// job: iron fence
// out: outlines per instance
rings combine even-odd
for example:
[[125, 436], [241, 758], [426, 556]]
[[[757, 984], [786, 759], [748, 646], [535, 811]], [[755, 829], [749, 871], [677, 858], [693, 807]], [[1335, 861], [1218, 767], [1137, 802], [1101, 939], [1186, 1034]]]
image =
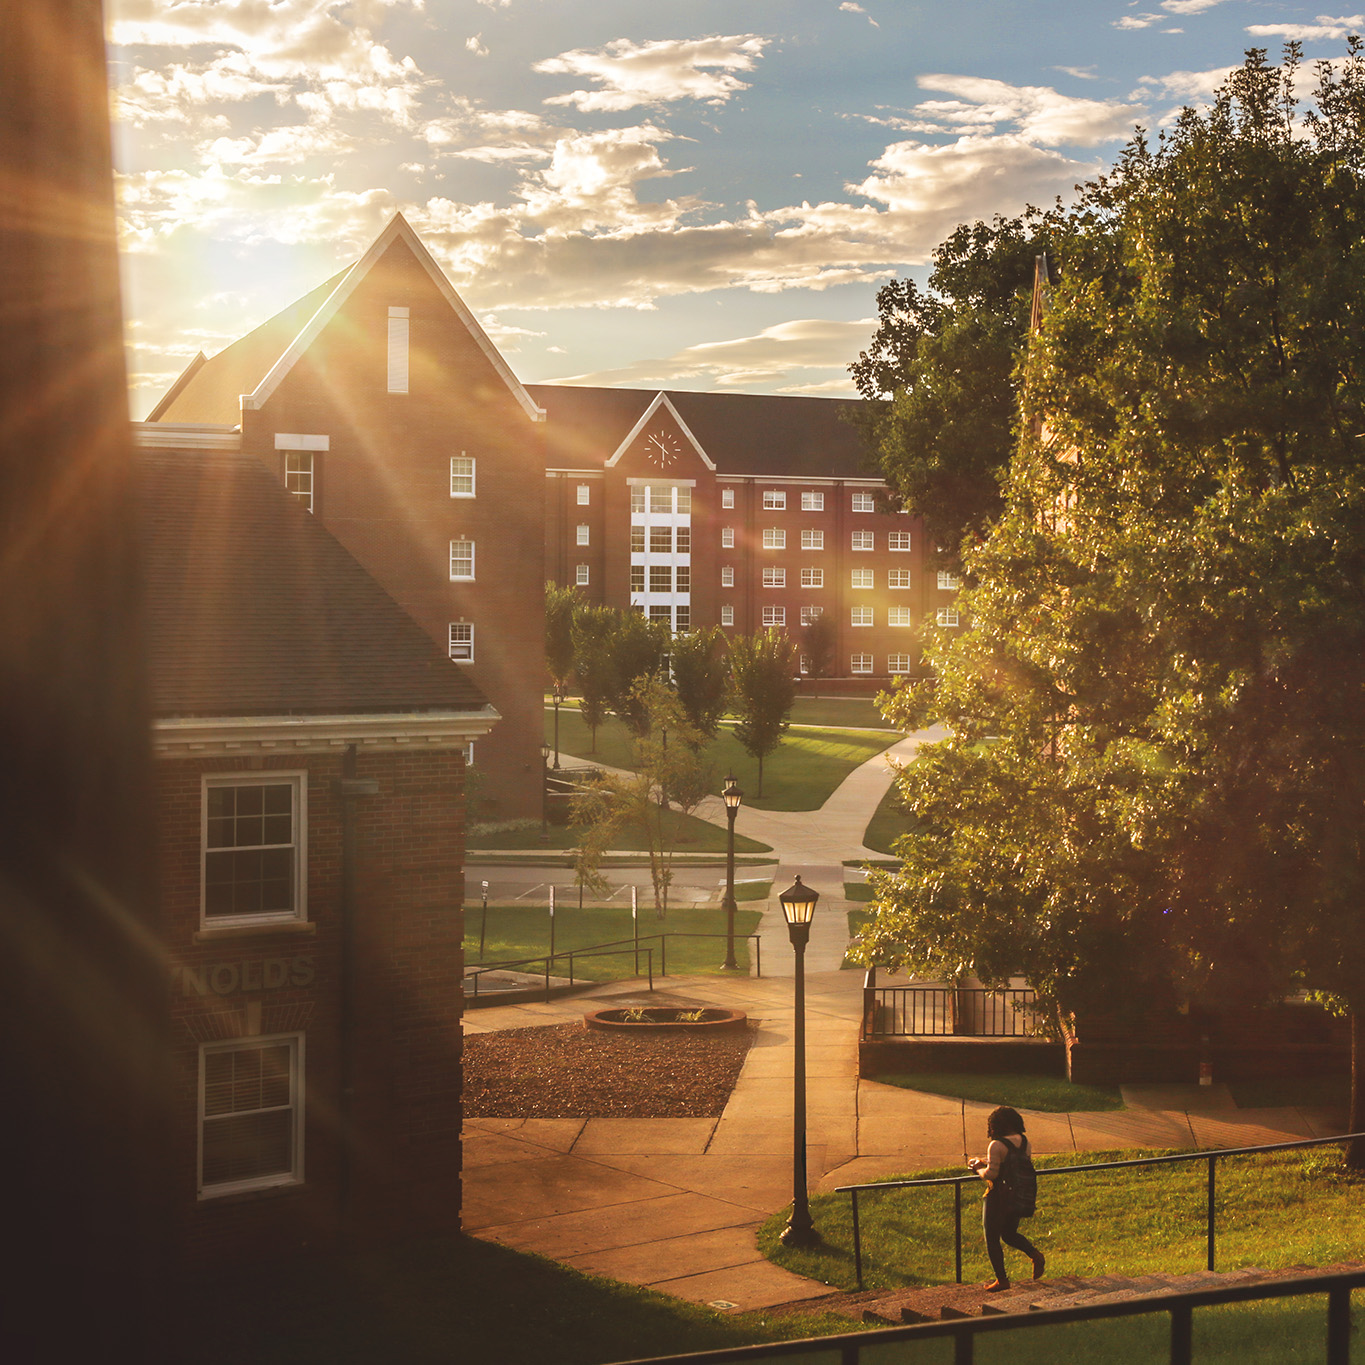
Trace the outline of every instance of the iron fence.
[[1046, 1034], [1038, 1019], [1035, 992], [1029, 988], [1008, 988], [997, 990], [928, 986], [901, 986], [883, 987], [865, 986], [865, 1037], [971, 1036], [976, 1037], [1040, 1037]]

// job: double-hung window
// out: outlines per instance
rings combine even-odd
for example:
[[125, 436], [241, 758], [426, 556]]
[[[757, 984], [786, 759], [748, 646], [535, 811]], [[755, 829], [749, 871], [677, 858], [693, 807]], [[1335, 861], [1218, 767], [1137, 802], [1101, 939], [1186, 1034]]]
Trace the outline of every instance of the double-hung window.
[[875, 499], [873, 494], [864, 492], [856, 492], [851, 495], [851, 510], [856, 513], [870, 513], [875, 511]]
[[765, 567], [762, 571], [762, 585], [766, 588], [784, 588], [786, 584], [786, 572], [784, 568]]
[[576, 501], [577, 505], [590, 505], [590, 485], [580, 484], [576, 488]]
[[856, 606], [851, 609], [851, 627], [870, 627], [874, 625], [874, 611], [872, 607]]
[[458, 662], [474, 662], [474, 624], [466, 622], [452, 622], [448, 628], [448, 639], [449, 657]]
[[762, 626], [767, 627], [785, 626], [786, 622], [785, 606], [763, 606], [762, 611]]
[[888, 550], [896, 552], [908, 552], [912, 549], [911, 533], [907, 531], [888, 531], [887, 544]]
[[199, 1133], [198, 1189], [201, 1198], [300, 1182], [303, 1177], [303, 1035], [293, 1034], [206, 1043], [201, 1046], [198, 1089]]
[[576, 585], [581, 586], [586, 586], [590, 584], [590, 565], [581, 563], [576, 566]]
[[576, 528], [576, 544], [579, 546], [585, 546], [590, 544], [590, 524], [578, 524]]
[[388, 311], [387, 352], [387, 391], [392, 394], [405, 394], [409, 392], [409, 308], [400, 306], [389, 306]]
[[724, 626], [734, 626], [734, 609], [733, 605], [725, 604], [721, 606], [721, 624]]
[[802, 607], [800, 611], [800, 619], [802, 626], [807, 626], [812, 624], [821, 617], [823, 611], [823, 607], [816, 605], [808, 605]]
[[735, 544], [735, 530], [731, 527], [726, 527], [721, 529], [721, 544], [722, 548], [734, 548]]
[[959, 614], [957, 608], [939, 608], [936, 613], [936, 624], [941, 627], [957, 627], [959, 623]]
[[853, 675], [869, 674], [873, 673], [873, 656], [869, 653], [853, 653], [850, 659], [850, 670]]
[[801, 549], [819, 551], [824, 549], [824, 530], [806, 529], [801, 531]]
[[762, 543], [764, 549], [786, 549], [786, 533], [784, 529], [778, 528], [764, 528], [762, 532]]
[[450, 540], [450, 579], [457, 581], [472, 581], [475, 577], [475, 544], [473, 540], [461, 538]]
[[284, 468], [286, 488], [310, 513], [314, 511], [314, 455], [312, 451], [286, 451]]
[[803, 491], [801, 495], [801, 511], [824, 511], [824, 493], [820, 491]]
[[958, 590], [961, 585], [960, 577], [952, 572], [944, 571], [938, 571], [936, 576], [938, 589], [945, 590]]
[[911, 579], [911, 571], [906, 569], [890, 569], [887, 573], [887, 586], [891, 589], [908, 589], [912, 586]]
[[772, 490], [764, 490], [763, 495], [763, 507], [764, 511], [777, 510], [786, 510], [786, 491]]
[[912, 627], [911, 609], [907, 607], [888, 607], [887, 623], [888, 627]]
[[873, 551], [875, 547], [875, 533], [871, 531], [854, 531], [851, 535], [851, 550], [856, 551]]
[[894, 675], [906, 675], [910, 670], [910, 655], [905, 653], [893, 653], [888, 656], [888, 671]]
[[824, 568], [801, 568], [801, 587], [806, 588], [822, 588], [824, 584]]
[[474, 458], [462, 454], [450, 458], [450, 496], [455, 497], [473, 498], [476, 492], [476, 464]]
[[305, 919], [305, 788], [303, 774], [236, 774], [204, 778], [202, 812], [202, 924], [208, 928]]
[[872, 589], [874, 585], [874, 571], [870, 569], [852, 569], [851, 574], [850, 588], [855, 589]]
[[726, 488], [721, 490], [721, 506], [725, 509], [733, 509], [735, 505], [735, 493], [733, 488]]
[[733, 566], [723, 566], [721, 569], [721, 587], [734, 588], [735, 580], [735, 571]]

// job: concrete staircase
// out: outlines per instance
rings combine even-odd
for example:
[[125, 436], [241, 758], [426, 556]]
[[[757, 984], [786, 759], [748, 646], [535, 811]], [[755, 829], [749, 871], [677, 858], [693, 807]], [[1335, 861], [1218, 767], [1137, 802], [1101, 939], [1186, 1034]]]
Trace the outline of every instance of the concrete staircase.
[[1300, 1265], [1272, 1270], [1253, 1267], [1231, 1271], [1129, 1276], [1108, 1275], [1088, 1278], [1061, 1276], [1014, 1284], [1008, 1292], [987, 1294], [980, 1285], [953, 1285], [899, 1290], [874, 1296], [858, 1295], [863, 1321], [896, 1325], [990, 1315], [1098, 1305], [1183, 1292], [1290, 1279], [1319, 1274], [1365, 1269], [1365, 1262], [1350, 1262], [1321, 1267]]

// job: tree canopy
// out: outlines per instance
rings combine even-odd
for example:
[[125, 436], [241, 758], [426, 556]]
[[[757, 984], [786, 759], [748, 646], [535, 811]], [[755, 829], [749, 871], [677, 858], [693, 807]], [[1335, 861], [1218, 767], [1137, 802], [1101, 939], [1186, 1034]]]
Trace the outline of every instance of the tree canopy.
[[776, 749], [788, 727], [790, 714], [795, 701], [797, 660], [795, 647], [784, 633], [772, 629], [758, 634], [735, 637], [730, 643], [731, 705], [736, 718], [735, 736], [750, 755], [758, 761], [758, 796], [762, 795], [763, 759]]
[[1062, 1009], [1274, 998], [1301, 986], [1351, 1014], [1356, 1045], [1351, 1127], [1365, 1126], [1360, 1025], [1365, 1015], [1365, 209], [1365, 61], [1354, 38], [1343, 61], [1320, 64], [1309, 111], [1296, 99], [1297, 50], [1277, 68], [1253, 50], [1206, 110], [1188, 110], [1154, 143], [1136, 136], [1110, 172], [1045, 218], [1060, 277], [1022, 370], [1024, 407], [998, 518], [965, 560], [973, 580], [960, 599], [970, 628], [930, 646], [939, 685], [901, 692], [889, 709], [906, 725], [938, 715], [952, 731], [901, 779], [918, 830], [900, 842], [903, 869], [875, 877], [879, 914], [863, 951], [943, 976], [972, 972], [992, 984], [1021, 969]]

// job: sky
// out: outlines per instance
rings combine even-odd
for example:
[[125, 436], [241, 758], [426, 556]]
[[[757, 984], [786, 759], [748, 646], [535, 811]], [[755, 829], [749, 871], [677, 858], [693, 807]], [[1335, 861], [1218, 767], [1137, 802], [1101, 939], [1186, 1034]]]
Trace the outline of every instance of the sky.
[[1247, 48], [1303, 42], [1305, 94], [1314, 60], [1339, 57], [1365, 18], [1277, 0], [312, 0], [106, 0], [132, 415], [141, 418], [199, 349], [211, 355], [356, 259], [396, 211], [403, 212], [523, 381], [842, 396], [853, 392], [846, 369], [872, 337], [878, 286], [896, 275], [925, 279], [932, 249], [960, 223], [1050, 203], [1108, 166], [1136, 127], [1158, 128], [1183, 105], [1204, 103]]

